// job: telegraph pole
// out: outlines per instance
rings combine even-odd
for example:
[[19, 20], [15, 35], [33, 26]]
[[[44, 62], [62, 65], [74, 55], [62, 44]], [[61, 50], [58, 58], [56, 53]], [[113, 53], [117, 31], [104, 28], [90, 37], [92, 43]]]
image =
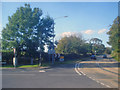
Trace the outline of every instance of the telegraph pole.
[[[54, 29], [55, 23], [53, 23], [53, 39], [52, 52], [52, 64], [54, 64], [55, 58], [55, 53], [54, 40], [55, 36], [54, 35]], [[61, 18], [67, 18], [69, 16], [63, 16], [59, 17], [53, 19], [55, 20]]]

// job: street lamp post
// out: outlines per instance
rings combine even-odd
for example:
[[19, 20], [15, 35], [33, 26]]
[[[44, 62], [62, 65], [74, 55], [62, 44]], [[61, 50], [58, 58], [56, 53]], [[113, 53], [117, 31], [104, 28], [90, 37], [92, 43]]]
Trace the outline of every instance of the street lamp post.
[[[55, 52], [54, 41], [55, 36], [54, 35], [54, 29], [55, 23], [53, 23], [53, 39], [52, 52], [52, 64], [54, 64], [55, 58], [55, 54], [54, 56]], [[69, 16], [63, 16], [59, 17], [53, 19], [55, 20], [61, 18], [67, 18]]]
[[[52, 51], [52, 63], [53, 65], [55, 60], [53, 59], [55, 59], [54, 56], [55, 56], [54, 53], [55, 55], [54, 44], [54, 36], [55, 38], [54, 33], [54, 27], [55, 23], [53, 23], [53, 38]], [[55, 19], [54, 18], [54, 20], [55, 20]]]
[[40, 49], [39, 47], [40, 55], [39, 62], [39, 66], [41, 66], [41, 50], [42, 52], [41, 47], [41, 37], [39, 41], [39, 45]]

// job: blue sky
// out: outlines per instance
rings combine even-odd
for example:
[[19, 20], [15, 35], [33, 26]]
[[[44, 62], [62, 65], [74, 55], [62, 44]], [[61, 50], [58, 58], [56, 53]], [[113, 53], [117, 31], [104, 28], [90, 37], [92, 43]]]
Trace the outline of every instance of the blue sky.
[[[36, 2], [29, 2], [32, 8], [37, 7], [41, 8], [43, 11], [43, 15], [45, 15], [49, 14], [51, 17], [56, 18], [55, 21], [55, 29], [56, 37], [57, 41], [61, 37], [65, 35], [68, 35], [76, 33], [81, 33], [85, 39], [90, 39], [94, 37], [96, 37], [102, 40], [104, 45], [106, 46], [110, 46], [105, 43], [109, 40], [108, 35], [107, 36], [106, 32], [109, 31], [109, 24], [112, 24], [114, 19], [118, 16], [118, 3], [116, 2]], [[24, 6], [25, 3], [19, 2], [2, 2], [2, 26], [5, 27], [5, 24], [8, 23], [8, 16], [11, 16], [16, 11], [18, 7], [23, 6]], [[63, 16], [69, 16], [66, 18], [62, 17]], [[57, 17], [61, 17], [61, 18], [57, 18]]]

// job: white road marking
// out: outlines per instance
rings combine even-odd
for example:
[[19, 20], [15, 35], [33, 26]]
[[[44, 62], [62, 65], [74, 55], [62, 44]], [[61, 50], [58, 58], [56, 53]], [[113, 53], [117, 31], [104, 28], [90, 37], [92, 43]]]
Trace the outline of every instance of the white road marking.
[[97, 84], [98, 83], [100, 82], [96, 80]]
[[100, 83], [100, 84], [105, 85], [104, 83]]
[[45, 72], [45, 70], [41, 70], [38, 72]]
[[89, 78], [91, 78], [90, 76]]
[[[80, 68], [79, 68], [80, 62], [75, 64], [75, 70], [78, 74], [81, 75], [80, 73], [82, 73], [83, 75], [86, 75], [89, 78], [95, 81], [100, 84], [110, 88], [110, 86], [109, 85], [106, 85], [104, 83], [102, 83], [96, 80], [96, 79], [94, 79], [92, 77], [90, 77], [84, 73], [83, 71], [80, 71]], [[101, 66], [99, 64], [97, 61], [96, 64], [98, 64], [99, 67]], [[78, 67], [76, 68], [76, 67]], [[77, 69], [79, 69], [77, 70]], [[78, 71], [79, 70], [79, 71]], [[80, 72], [79, 72], [80, 71]]]
[[90, 77], [88, 77], [100, 84], [110, 88], [110, 86], [106, 85], [105, 84], [98, 81], [97, 80]]
[[110, 86], [106, 85], [105, 86], [110, 88]]
[[75, 65], [75, 69], [76, 73], [79, 73], [77, 74], [82, 75], [77, 69], [77, 64], [78, 66], [77, 62]]
[[80, 61], [78, 65], [78, 70], [84, 75], [86, 75], [84, 72], [80, 71], [79, 65], [80, 67]]
[[80, 71], [83, 75], [87, 75], [81, 71]]

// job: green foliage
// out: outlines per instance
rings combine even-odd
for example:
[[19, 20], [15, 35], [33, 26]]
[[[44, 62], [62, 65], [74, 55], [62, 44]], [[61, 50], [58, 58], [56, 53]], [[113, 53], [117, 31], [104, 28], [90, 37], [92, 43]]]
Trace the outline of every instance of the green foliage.
[[101, 45], [102, 44], [102, 40], [101, 40], [97, 38], [92, 38], [90, 41], [91, 44], [96, 45]]
[[100, 54], [104, 53], [105, 50], [105, 46], [102, 44], [102, 40], [101, 40], [97, 38], [92, 38], [90, 41], [91, 46], [91, 50], [94, 54], [95, 50], [97, 54]]
[[108, 44], [112, 46], [113, 49], [118, 49], [118, 46], [120, 46], [120, 43], [118, 43], [120, 34], [119, 28], [120, 30], [120, 24], [116, 23], [119, 22], [120, 22], [120, 17], [118, 16], [113, 22], [113, 23], [108, 33], [107, 31], [108, 36], [109, 34], [109, 40]]
[[9, 21], [5, 28], [3, 28], [2, 33], [2, 49], [5, 50], [12, 50], [13, 47], [15, 47], [17, 52], [17, 55], [20, 56], [24, 56], [35, 57], [38, 52], [38, 49], [39, 47], [42, 53], [44, 50], [44, 45], [52, 41], [50, 39], [54, 36], [53, 32], [53, 28], [54, 20], [49, 16], [48, 15], [44, 17], [41, 15], [43, 15], [42, 10], [38, 8], [34, 8], [32, 9], [29, 4], [25, 4], [25, 6], [23, 7], [18, 8], [15, 13], [11, 16], [8, 17], [8, 21]]
[[106, 47], [105, 50], [105, 52], [103, 53], [107, 54], [111, 54], [112, 50], [110, 47]]
[[70, 54], [79, 54], [77, 55], [83, 54], [87, 54], [88, 50], [88, 48], [87, 50], [88, 45], [89, 44], [85, 43], [85, 39], [84, 41], [81, 36], [79, 36], [73, 35], [75, 36], [64, 37], [60, 40], [59, 40], [56, 50], [57, 53]]
[[8, 64], [12, 64], [12, 61], [14, 56], [13, 51], [7, 50], [2, 50], [2, 61], [7, 63]]
[[119, 50], [120, 52], [120, 17], [118, 16], [113, 22], [112, 26], [110, 28], [109, 32], [106, 33], [109, 35], [109, 40], [108, 44], [112, 46], [113, 52], [112, 54], [114, 58], [115, 57], [117, 61], [118, 59], [118, 55], [120, 54]]

